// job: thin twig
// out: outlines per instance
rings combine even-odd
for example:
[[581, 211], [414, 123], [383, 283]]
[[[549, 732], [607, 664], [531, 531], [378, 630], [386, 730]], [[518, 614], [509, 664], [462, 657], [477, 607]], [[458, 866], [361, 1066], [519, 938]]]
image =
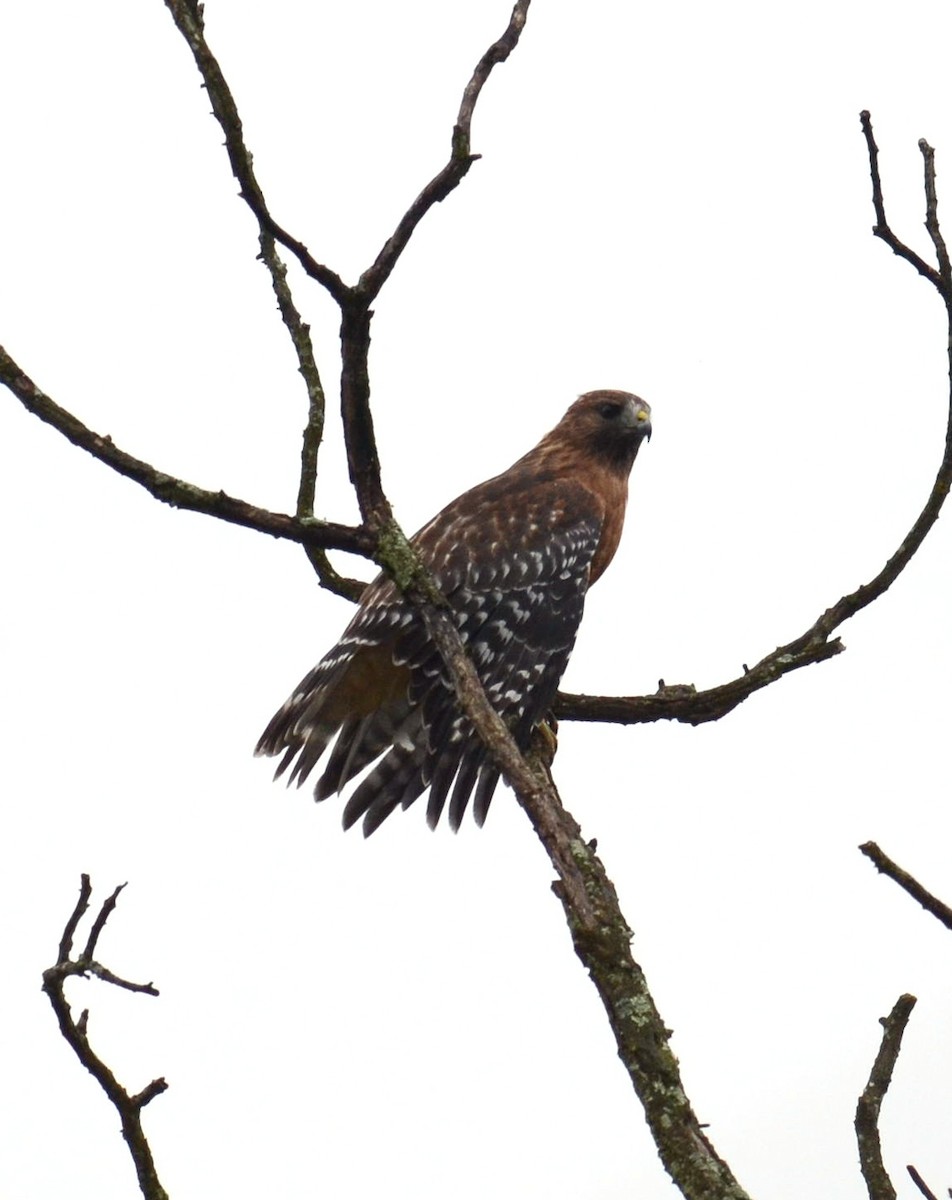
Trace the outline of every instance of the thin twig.
[[73, 940], [80, 921], [87, 911], [92, 890], [89, 875], [83, 874], [81, 878], [81, 884], [80, 893], [73, 911], [65, 926], [58, 950], [58, 962], [64, 962], [68, 960], [72, 951]]
[[939, 224], [937, 213], [937, 201], [934, 150], [924, 139], [920, 139], [918, 145], [923, 158], [924, 168], [924, 187], [926, 199], [926, 218], [925, 225], [935, 248], [938, 262], [943, 294], [948, 301], [952, 287], [952, 269], [947, 248]]
[[329, 522], [303, 520], [256, 507], [221, 491], [213, 492], [169, 475], [121, 450], [109, 437], [91, 430], [72, 414], [58, 405], [32, 381], [0, 345], [0, 381], [19, 399], [26, 409], [57, 430], [70, 441], [120, 474], [136, 482], [157, 499], [170, 506], [205, 514], [272, 536], [315, 547], [346, 550], [366, 557], [372, 553], [373, 539], [361, 529]]
[[927, 1185], [914, 1165], [907, 1165], [907, 1171], [915, 1185], [927, 1200], [938, 1200], [938, 1198]]
[[168, 1088], [164, 1078], [155, 1078], [136, 1094], [130, 1095], [118, 1081], [114, 1073], [92, 1049], [88, 1036], [88, 1011], [84, 1010], [78, 1019], [74, 1018], [65, 994], [65, 983], [69, 977], [94, 975], [104, 981], [128, 990], [157, 996], [159, 991], [151, 984], [137, 984], [119, 977], [92, 958], [98, 940], [124, 886], [117, 887], [103, 904], [94, 921], [84, 952], [76, 959], [70, 958], [72, 942], [79, 921], [87, 910], [92, 891], [89, 876], [84, 874], [81, 880], [80, 895], [61, 937], [57, 962], [43, 973], [43, 990], [49, 999], [63, 1036], [82, 1064], [91, 1073], [119, 1114], [122, 1132], [134, 1164], [141, 1193], [145, 1200], [168, 1200], [167, 1194], [159, 1181], [150, 1147], [142, 1128], [141, 1111], [148, 1103]]
[[127, 884], [123, 883], [117, 886], [103, 904], [98, 915], [93, 922], [81, 959], [90, 961], [94, 959], [98, 940], [110, 916], [115, 909], [118, 899]]
[[865, 110], [860, 114], [861, 126], [867, 145], [873, 194], [873, 201], [876, 219], [872, 232], [890, 246], [894, 253], [909, 262], [922, 276], [930, 281], [941, 293], [944, 284], [939, 273], [893, 233], [886, 218], [881, 181], [878, 164], [879, 151], [874, 138], [870, 114]]
[[504, 33], [482, 55], [464, 91], [452, 135], [450, 156], [446, 164], [428, 183], [403, 215], [394, 231], [382, 248], [374, 262], [361, 276], [356, 289], [365, 303], [370, 304], [379, 292], [421, 220], [435, 203], [442, 201], [456, 188], [479, 156], [471, 154], [471, 125], [476, 104], [483, 88], [495, 66], [506, 61], [517, 45], [526, 21], [530, 0], [517, 0]]
[[940, 921], [948, 929], [952, 930], [952, 909], [925, 889], [916, 879], [887, 856], [875, 842], [868, 842], [859, 846], [860, 851], [872, 862], [877, 869], [895, 882], [925, 909]]
[[854, 1122], [862, 1173], [866, 1184], [870, 1200], [896, 1200], [896, 1193], [883, 1162], [878, 1124], [881, 1105], [891, 1083], [892, 1075], [901, 1047], [903, 1035], [916, 1000], [914, 996], [906, 994], [899, 997], [888, 1017], [880, 1019], [884, 1032], [867, 1084], [858, 1100]]
[[774, 683], [785, 675], [806, 666], [825, 661], [842, 652], [846, 648], [838, 638], [811, 640], [809, 632], [772, 652], [751, 668], [745, 668], [742, 674], [727, 683], [699, 691], [692, 685], [667, 685], [662, 682], [654, 695], [625, 697], [592, 696], [581, 694], [559, 693], [553, 710], [558, 719], [627, 724], [649, 723], [661, 720], [670, 720], [696, 725], [721, 719], [757, 691]]

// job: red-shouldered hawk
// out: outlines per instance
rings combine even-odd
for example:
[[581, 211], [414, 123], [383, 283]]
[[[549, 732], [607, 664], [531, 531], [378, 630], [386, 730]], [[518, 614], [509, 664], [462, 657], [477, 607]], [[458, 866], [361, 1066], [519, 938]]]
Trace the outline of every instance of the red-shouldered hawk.
[[[602, 574], [616, 552], [625, 515], [628, 477], [642, 441], [651, 436], [650, 407], [634, 394], [603, 389], [580, 396], [550, 433], [508, 470], [458, 497], [418, 532], [411, 541], [455, 613], [456, 624], [489, 699], [523, 751], [552, 704], [574, 644], [588, 587]], [[435, 828], [449, 795], [449, 823], [457, 830], [472, 794], [475, 821], [482, 825], [500, 775], [478, 736], [458, 707], [451, 682], [421, 619], [388, 577], [380, 574], [364, 591], [357, 611], [338, 643], [305, 678], [269, 723], [255, 753], [282, 756], [275, 778], [294, 763], [288, 781], [303, 784], [335, 736], [336, 740], [313, 794], [319, 801], [338, 791], [376, 759], [380, 759], [349, 798], [342, 817], [345, 829], [361, 818], [367, 836], [399, 805], [406, 809], [429, 787], [427, 822]]]

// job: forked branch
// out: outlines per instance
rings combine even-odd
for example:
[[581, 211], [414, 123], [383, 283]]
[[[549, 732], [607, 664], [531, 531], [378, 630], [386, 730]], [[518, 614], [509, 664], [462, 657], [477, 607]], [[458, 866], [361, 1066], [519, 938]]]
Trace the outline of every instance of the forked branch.
[[50, 1000], [62, 1034], [84, 1067], [91, 1073], [119, 1114], [122, 1132], [134, 1164], [141, 1193], [146, 1200], [169, 1200], [159, 1180], [150, 1147], [142, 1128], [141, 1115], [143, 1109], [169, 1086], [163, 1078], [155, 1078], [137, 1093], [131, 1094], [121, 1085], [112, 1071], [93, 1050], [88, 1037], [88, 1009], [76, 1019], [65, 996], [65, 982], [73, 976], [94, 977], [125, 990], [157, 996], [159, 991], [150, 983], [140, 984], [124, 979], [101, 964], [96, 957], [98, 941], [125, 885], [119, 885], [105, 901], [94, 919], [84, 949], [74, 958], [73, 943], [79, 925], [88, 910], [92, 892], [89, 876], [83, 873], [79, 898], [66, 924], [59, 946], [57, 962], [43, 973], [43, 990]]

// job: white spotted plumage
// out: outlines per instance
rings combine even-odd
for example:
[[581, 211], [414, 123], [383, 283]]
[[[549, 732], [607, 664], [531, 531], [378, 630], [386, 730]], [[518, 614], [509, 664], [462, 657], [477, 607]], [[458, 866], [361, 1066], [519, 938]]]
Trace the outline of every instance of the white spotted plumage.
[[[588, 586], [614, 553], [623, 518], [627, 476], [642, 438], [650, 431], [646, 404], [626, 393], [598, 392], [581, 397], [543, 442], [506, 472], [460, 496], [414, 536], [413, 544], [455, 613], [456, 623], [489, 699], [523, 750], [551, 705], [574, 644]], [[484, 819], [500, 774], [466, 717], [459, 712], [447, 672], [420, 619], [389, 579], [380, 576], [366, 589], [358, 609], [339, 642], [305, 678], [268, 725], [258, 745], [258, 753], [282, 756], [277, 775], [290, 768], [289, 782], [303, 783], [333, 742], [314, 794], [318, 800], [340, 790], [373, 764], [344, 806], [345, 827], [362, 818], [365, 833], [371, 833], [397, 806], [407, 807], [429, 788], [428, 821], [434, 827], [448, 801], [450, 823], [457, 828], [471, 797], [477, 823]], [[623, 415], [612, 429], [610, 421], [616, 410]]]

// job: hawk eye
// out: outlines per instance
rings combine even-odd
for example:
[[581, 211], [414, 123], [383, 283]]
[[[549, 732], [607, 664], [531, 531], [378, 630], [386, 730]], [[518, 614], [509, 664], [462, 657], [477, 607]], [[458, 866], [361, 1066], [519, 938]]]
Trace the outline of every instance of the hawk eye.
[[605, 402], [599, 405], [598, 411], [600, 416], [606, 419], [612, 419], [618, 416], [621, 412], [624, 406], [618, 402]]

